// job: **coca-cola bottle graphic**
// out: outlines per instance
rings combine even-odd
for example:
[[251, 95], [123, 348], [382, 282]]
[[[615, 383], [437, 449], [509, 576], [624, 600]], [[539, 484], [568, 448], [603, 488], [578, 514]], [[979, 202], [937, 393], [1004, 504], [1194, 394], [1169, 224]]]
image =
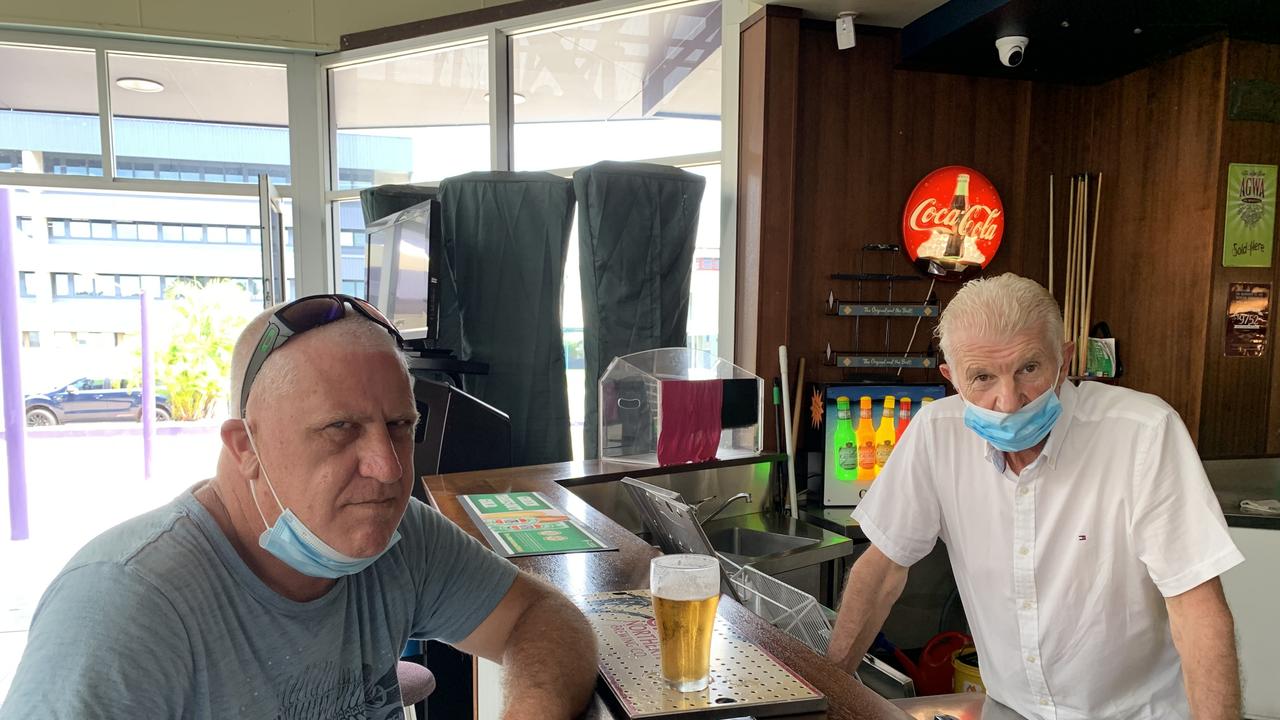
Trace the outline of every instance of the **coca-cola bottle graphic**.
[[965, 217], [969, 208], [969, 198], [968, 194], [969, 174], [957, 174], [956, 186], [950, 208], [955, 211], [956, 223], [950, 228], [950, 232], [943, 255], [947, 258], [959, 258], [963, 251], [963, 237], [961, 230]]

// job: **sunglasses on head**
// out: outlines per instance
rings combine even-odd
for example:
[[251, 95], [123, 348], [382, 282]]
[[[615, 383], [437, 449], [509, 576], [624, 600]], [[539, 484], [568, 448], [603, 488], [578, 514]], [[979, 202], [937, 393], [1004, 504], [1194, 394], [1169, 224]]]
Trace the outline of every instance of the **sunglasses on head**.
[[292, 337], [344, 318], [348, 315], [347, 307], [352, 308], [360, 315], [386, 329], [396, 340], [398, 346], [403, 347], [403, 337], [385, 316], [367, 301], [344, 294], [324, 294], [301, 298], [285, 305], [272, 314], [265, 329], [256, 346], [245, 371], [240, 400], [240, 418], [244, 417], [252, 384], [261, 367], [269, 355]]

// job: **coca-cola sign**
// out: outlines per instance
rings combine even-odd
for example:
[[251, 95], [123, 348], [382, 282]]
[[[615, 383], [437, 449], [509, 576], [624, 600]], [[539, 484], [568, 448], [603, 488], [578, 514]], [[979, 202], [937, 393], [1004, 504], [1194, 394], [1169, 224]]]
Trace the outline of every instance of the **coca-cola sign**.
[[1004, 214], [1002, 202], [993, 185], [985, 176], [973, 169], [961, 166], [947, 166], [931, 172], [916, 185], [905, 206], [903, 216], [903, 248], [909, 258], [921, 271], [941, 279], [960, 280], [975, 275], [988, 265], [998, 249], [1004, 232]]

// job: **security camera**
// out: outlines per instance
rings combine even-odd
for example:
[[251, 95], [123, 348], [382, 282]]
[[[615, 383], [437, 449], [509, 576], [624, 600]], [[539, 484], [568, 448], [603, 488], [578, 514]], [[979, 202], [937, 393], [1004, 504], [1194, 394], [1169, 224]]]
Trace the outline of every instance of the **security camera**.
[[1022, 36], [1007, 36], [996, 39], [995, 43], [1001, 63], [1007, 67], [1017, 67], [1023, 60], [1025, 49], [1029, 42], [1029, 38]]

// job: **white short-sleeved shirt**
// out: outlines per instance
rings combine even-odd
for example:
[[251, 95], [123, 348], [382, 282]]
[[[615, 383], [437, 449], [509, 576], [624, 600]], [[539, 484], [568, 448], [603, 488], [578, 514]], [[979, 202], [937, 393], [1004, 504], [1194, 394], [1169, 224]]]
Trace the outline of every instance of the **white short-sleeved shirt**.
[[1062, 720], [1186, 718], [1190, 716], [1164, 599], [1189, 590], [1241, 562], [1191, 439], [1177, 413], [1158, 397], [1088, 381], [1081, 388], [1065, 382], [1059, 395], [1064, 409], [1040, 457], [1017, 476], [1006, 468], [1003, 455], [963, 425], [964, 402], [955, 395], [920, 409], [878, 478], [853, 514], [872, 543], [894, 562], [908, 567], [925, 556], [940, 537], [945, 543], [979, 654], [981, 675], [989, 695], [1028, 718]]

